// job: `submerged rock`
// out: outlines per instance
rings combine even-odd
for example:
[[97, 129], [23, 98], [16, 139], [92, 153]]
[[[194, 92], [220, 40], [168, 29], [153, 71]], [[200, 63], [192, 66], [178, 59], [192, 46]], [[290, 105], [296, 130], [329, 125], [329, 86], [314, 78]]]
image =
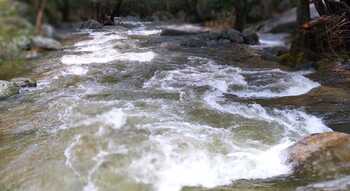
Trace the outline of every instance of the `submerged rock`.
[[35, 87], [37, 86], [37, 82], [29, 78], [14, 78], [16, 79], [12, 79], [11, 82], [15, 83], [17, 86], [22, 88]]
[[103, 28], [103, 24], [102, 24], [95, 20], [91, 19], [87, 21], [86, 21], [82, 23], [81, 22], [80, 29], [99, 29]]
[[32, 39], [32, 45], [33, 47], [42, 49], [47, 50], [59, 50], [63, 48], [61, 43], [53, 39], [41, 36], [37, 36]]
[[7, 81], [0, 80], [0, 100], [3, 99], [4, 99], [17, 94], [19, 93], [19, 88], [15, 83]]
[[319, 176], [325, 177], [328, 175], [344, 173], [349, 172], [350, 168], [350, 135], [342, 133], [334, 132], [327, 132], [329, 133], [315, 134], [307, 137], [303, 139], [294, 145], [287, 149], [289, 154], [288, 158], [288, 162], [292, 164], [296, 175]]

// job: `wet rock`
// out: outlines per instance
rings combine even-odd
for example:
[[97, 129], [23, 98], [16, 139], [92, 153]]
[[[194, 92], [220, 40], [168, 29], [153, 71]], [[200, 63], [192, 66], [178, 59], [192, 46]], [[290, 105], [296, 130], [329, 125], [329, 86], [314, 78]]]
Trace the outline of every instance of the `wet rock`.
[[346, 191], [350, 190], [350, 176], [347, 176], [342, 178], [328, 181], [311, 184], [303, 187], [299, 187], [295, 190], [298, 191]]
[[18, 47], [23, 50], [30, 50], [31, 46], [31, 41], [29, 37], [27, 36], [22, 36], [20, 37], [15, 40]]
[[15, 83], [7, 81], [0, 80], [0, 100], [5, 99], [11, 96], [15, 95], [19, 93], [19, 88]]
[[267, 47], [263, 49], [266, 52], [270, 53], [272, 55], [276, 56], [280, 56], [289, 52], [289, 49], [287, 47], [283, 46], [276, 46], [272, 47]]
[[259, 37], [257, 33], [243, 33], [244, 42], [245, 44], [254, 45], [258, 45], [259, 43]]
[[210, 31], [206, 28], [198, 26], [192, 25], [179, 25], [177, 26], [169, 26], [162, 29], [161, 35], [164, 36], [174, 36], [191, 35], [200, 34], [205, 33]]
[[287, 160], [293, 167], [294, 171], [296, 175], [305, 176], [317, 176], [326, 177], [331, 176], [335, 174], [339, 174], [349, 172], [350, 168], [350, 135], [342, 133], [334, 132], [330, 132], [326, 133], [316, 134], [306, 137], [294, 145], [287, 149], [289, 155]]
[[32, 39], [32, 45], [33, 47], [42, 49], [47, 50], [59, 50], [63, 48], [60, 42], [57, 41], [53, 39], [41, 36], [37, 36]]
[[81, 22], [80, 29], [102, 29], [103, 27], [103, 25], [97, 21], [92, 19], [91, 19], [87, 21], [86, 21], [82, 23]]
[[12, 82], [18, 86], [19, 87], [24, 88], [35, 87], [37, 86], [37, 82], [36, 81], [29, 78], [14, 78], [16, 79], [12, 79], [11, 82]]
[[226, 39], [229, 40], [234, 43], [242, 43], [244, 42], [244, 38], [241, 32], [238, 31], [234, 29], [230, 29], [225, 31], [222, 33], [222, 39]]
[[57, 36], [58, 36], [56, 31], [55, 29], [52, 25], [46, 24], [44, 26], [43, 24], [43, 29], [42, 33], [43, 31], [43, 36], [50, 38], [57, 38]]

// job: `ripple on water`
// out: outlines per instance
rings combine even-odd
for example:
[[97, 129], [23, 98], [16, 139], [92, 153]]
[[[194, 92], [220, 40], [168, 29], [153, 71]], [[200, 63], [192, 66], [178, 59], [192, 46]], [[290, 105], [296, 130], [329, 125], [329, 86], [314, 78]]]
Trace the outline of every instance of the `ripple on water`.
[[[189, 63], [186, 68], [168, 71], [160, 71], [150, 80], [143, 86], [146, 88], [158, 88], [166, 90], [176, 90], [190, 88], [194, 86], [199, 87], [208, 86], [212, 89], [221, 91], [222, 93], [229, 94], [244, 98], [272, 98], [281, 97], [302, 95], [307, 93], [313, 89], [319, 87], [320, 84], [312, 81], [304, 76], [305, 73], [301, 72], [285, 72], [278, 69], [270, 70], [243, 70], [239, 68], [223, 65], [218, 65], [212, 60], [200, 58], [190, 58]], [[198, 64], [193, 65], [193, 61]]]
[[90, 35], [92, 39], [80, 42], [79, 42], [74, 45], [75, 49], [71, 50], [77, 54], [73, 54], [65, 55], [61, 58], [61, 62], [66, 65], [84, 65], [94, 63], [108, 63], [116, 60], [125, 61], [146, 62], [150, 62], [155, 58], [156, 54], [152, 51], [141, 52], [137, 52], [121, 53], [114, 48], [114, 42], [119, 40], [120, 41], [126, 38], [118, 34], [113, 33], [101, 32], [96, 33], [91, 33]]

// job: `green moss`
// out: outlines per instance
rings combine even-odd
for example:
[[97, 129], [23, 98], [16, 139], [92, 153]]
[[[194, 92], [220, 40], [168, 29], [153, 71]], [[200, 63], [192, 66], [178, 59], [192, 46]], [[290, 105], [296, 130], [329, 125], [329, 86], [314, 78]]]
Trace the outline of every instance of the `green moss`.
[[296, 68], [296, 67], [305, 63], [305, 57], [304, 53], [300, 52], [301, 53], [288, 53], [284, 54], [279, 57], [279, 60], [281, 64], [292, 68]]

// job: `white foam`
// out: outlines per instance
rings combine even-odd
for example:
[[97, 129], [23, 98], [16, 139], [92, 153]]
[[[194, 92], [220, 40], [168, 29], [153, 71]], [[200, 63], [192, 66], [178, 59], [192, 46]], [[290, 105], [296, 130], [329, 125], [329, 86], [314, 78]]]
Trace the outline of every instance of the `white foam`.
[[285, 72], [277, 69], [273, 70], [265, 70], [255, 71], [243, 70], [239, 68], [223, 65], [217, 65], [214, 61], [206, 59], [197, 60], [197, 64], [192, 67], [193, 58], [191, 58], [190, 63], [186, 68], [170, 71], [165, 71], [159, 72], [150, 80], [144, 84], [144, 87], [152, 88], [159, 88], [167, 90], [180, 90], [194, 86], [201, 87], [207, 86], [214, 90], [219, 90], [224, 93], [234, 95], [245, 98], [268, 98], [292, 96], [302, 95], [307, 93], [313, 89], [319, 87], [320, 84], [312, 81], [304, 76], [307, 72]]
[[[89, 34], [92, 39], [79, 42], [74, 45], [75, 49], [71, 50], [77, 54], [65, 55], [61, 58], [61, 62], [66, 65], [84, 65], [94, 63], [98, 64], [101, 63], [108, 63], [117, 60], [125, 61], [146, 62], [150, 62], [155, 58], [156, 54], [151, 51], [145, 52], [141, 52], [121, 53], [114, 48], [114, 41], [121, 40], [126, 38], [119, 34], [104, 32], [94, 32]], [[148, 31], [151, 32], [156, 32], [154, 31]]]
[[252, 104], [248, 105], [236, 102], [226, 103], [221, 92], [206, 92], [208, 93], [204, 96], [204, 100], [208, 106], [219, 111], [232, 114], [241, 116], [250, 119], [265, 121], [278, 124], [285, 129], [286, 136], [290, 136], [291, 133], [296, 133], [301, 136], [304, 136], [308, 134], [324, 132], [331, 131], [331, 129], [326, 126], [321, 119], [311, 115], [309, 115], [302, 111], [296, 110], [282, 110], [274, 109], [270, 111], [267, 110], [260, 105], [256, 104]]
[[69, 65], [81, 65], [95, 63], [108, 63], [116, 60], [125, 61], [145, 62], [149, 62], [153, 60], [155, 58], [156, 54], [152, 51], [138, 53], [134, 52], [128, 53], [121, 53], [116, 50], [112, 48], [108, 49], [106, 49], [99, 51], [97, 51], [80, 55], [66, 55], [61, 58], [61, 62], [64, 64]]
[[142, 28], [134, 30], [130, 30], [128, 31], [128, 35], [144, 36], [147, 36], [159, 34], [161, 33], [161, 30], [147, 30], [142, 27]]
[[74, 65], [73, 66], [67, 67], [63, 73], [63, 75], [75, 75], [79, 76], [86, 75], [88, 73], [88, 69], [85, 67]]
[[114, 40], [119, 40], [124, 39], [126, 38], [118, 34], [113, 33], [101, 32], [92, 32], [94, 33], [90, 33], [90, 37], [92, 37], [92, 39], [78, 42], [74, 46], [79, 48], [80, 47], [86, 47], [98, 45], [104, 44], [110, 42]]
[[79, 144], [81, 137], [81, 135], [76, 135], [72, 143], [66, 148], [64, 152], [64, 156], [66, 157], [65, 165], [71, 169], [72, 169], [73, 172], [78, 176], [80, 176], [79, 172], [74, 168], [72, 161], [74, 156], [72, 152], [75, 147]]
[[97, 116], [97, 120], [101, 121], [106, 124], [111, 125], [113, 129], [118, 129], [125, 125], [127, 120], [127, 117], [125, 113], [120, 109], [112, 109], [112, 110], [103, 114], [99, 116]]
[[243, 179], [266, 178], [291, 173], [290, 168], [284, 164], [280, 153], [292, 143], [287, 141], [267, 149], [261, 148], [245, 148], [235, 145], [233, 136], [231, 132], [227, 130], [178, 122], [168, 123], [155, 124], [148, 126], [152, 133], [150, 140], [154, 149], [144, 154], [139, 160], [135, 160], [130, 167], [130, 170], [137, 181], [147, 184], [152, 184], [157, 191], [178, 191], [185, 186], [201, 186], [211, 188], [216, 186], [229, 184], [234, 180]]

